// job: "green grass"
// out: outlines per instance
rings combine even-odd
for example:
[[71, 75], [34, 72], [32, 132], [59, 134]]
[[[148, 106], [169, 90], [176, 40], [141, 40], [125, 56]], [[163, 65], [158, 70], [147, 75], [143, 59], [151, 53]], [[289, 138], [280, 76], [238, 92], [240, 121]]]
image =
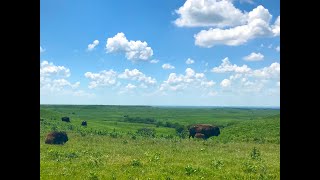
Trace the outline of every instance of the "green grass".
[[[137, 106], [92, 106], [40, 105], [40, 117], [44, 119], [40, 124], [40, 179], [179, 179], [280, 179], [280, 120], [279, 109], [250, 109], [228, 108], [180, 108]], [[152, 124], [122, 122], [124, 114], [133, 117], [153, 118], [159, 121], [177, 123], [185, 125], [200, 123], [211, 123], [221, 127], [221, 134], [217, 137], [211, 137], [207, 141], [195, 139], [180, 139], [173, 128], [157, 127]], [[61, 130], [66, 131], [70, 140], [64, 145], [49, 145], [44, 143], [46, 134], [52, 130]], [[155, 129], [156, 138], [143, 137], [136, 134], [137, 130], [145, 127]], [[71, 123], [61, 122], [62, 115], [71, 117]], [[88, 126], [83, 128], [80, 124], [84, 120], [88, 121]]]

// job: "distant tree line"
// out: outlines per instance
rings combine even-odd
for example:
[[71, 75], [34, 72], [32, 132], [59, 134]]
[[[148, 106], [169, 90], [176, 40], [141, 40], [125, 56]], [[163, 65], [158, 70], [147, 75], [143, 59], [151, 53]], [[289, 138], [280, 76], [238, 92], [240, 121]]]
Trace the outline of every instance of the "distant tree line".
[[138, 123], [153, 124], [157, 126], [155, 127], [163, 127], [174, 128], [179, 136], [185, 136], [187, 129], [185, 126], [180, 124], [176, 122], [174, 123], [170, 122], [166, 121], [168, 122], [157, 121], [156, 119], [152, 118], [133, 117], [131, 117], [127, 116], [129, 115], [125, 115], [123, 121], [128, 122], [134, 123]]

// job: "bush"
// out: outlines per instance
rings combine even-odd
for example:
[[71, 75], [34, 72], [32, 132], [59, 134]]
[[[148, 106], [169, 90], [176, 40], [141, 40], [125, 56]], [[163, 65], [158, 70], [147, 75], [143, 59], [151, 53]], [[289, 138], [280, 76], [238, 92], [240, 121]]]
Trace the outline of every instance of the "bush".
[[147, 128], [141, 128], [137, 130], [136, 134], [146, 137], [155, 137], [156, 131], [155, 133], [155, 129]]
[[254, 147], [250, 154], [251, 159], [258, 160], [262, 159], [261, 158], [260, 155], [261, 157], [260, 151], [255, 147]]
[[249, 173], [256, 173], [258, 169], [258, 166], [254, 163], [247, 161], [245, 162], [244, 163], [244, 167], [243, 168], [244, 172]]
[[184, 139], [188, 137], [189, 135], [189, 131], [187, 129], [183, 129], [183, 131], [179, 133], [178, 134], [179, 137]]
[[139, 160], [135, 159], [134, 158], [131, 162], [131, 165], [137, 167], [137, 166], [141, 166], [142, 164]]
[[186, 174], [189, 176], [197, 171], [196, 169], [189, 165], [186, 167], [185, 166]]

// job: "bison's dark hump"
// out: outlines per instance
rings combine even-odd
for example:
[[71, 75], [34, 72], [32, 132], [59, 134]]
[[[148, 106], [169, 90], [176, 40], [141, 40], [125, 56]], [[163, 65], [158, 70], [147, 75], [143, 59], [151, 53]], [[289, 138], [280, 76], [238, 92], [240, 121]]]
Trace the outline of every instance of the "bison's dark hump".
[[210, 124], [197, 124], [190, 126], [191, 127], [217, 127], [217, 126]]
[[47, 134], [45, 141], [46, 144], [63, 144], [68, 141], [68, 137], [66, 133], [67, 132], [59, 132], [53, 131], [55, 132], [51, 132]]

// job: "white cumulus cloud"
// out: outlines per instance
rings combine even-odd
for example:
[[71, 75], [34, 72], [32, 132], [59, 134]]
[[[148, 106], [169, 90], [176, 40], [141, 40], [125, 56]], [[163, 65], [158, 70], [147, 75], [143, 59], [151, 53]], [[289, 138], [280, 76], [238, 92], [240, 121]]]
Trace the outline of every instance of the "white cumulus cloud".
[[276, 62], [274, 63], [272, 63], [269, 67], [265, 67], [260, 69], [254, 70], [247, 74], [250, 76], [254, 76], [253, 77], [266, 79], [279, 78], [280, 76], [280, 63]]
[[221, 0], [187, 0], [182, 7], [175, 11], [180, 17], [173, 22], [180, 27], [199, 27], [216, 26], [218, 27], [233, 26], [245, 24], [246, 14], [242, 13], [239, 9], [235, 8], [231, 1]]
[[43, 61], [40, 65], [40, 76], [47, 76], [56, 75], [65, 77], [69, 77], [71, 74], [69, 69], [63, 66], [57, 66], [52, 63], [53, 62], [49, 63], [48, 61]]
[[259, 53], [257, 53], [253, 52], [247, 56], [246, 55], [243, 59], [247, 61], [259, 61], [263, 60], [264, 56], [263, 54]]
[[40, 53], [41, 53], [45, 52], [45, 49], [40, 46]]
[[196, 62], [192, 59], [190, 58], [188, 58], [185, 63], [188, 64], [192, 64]]
[[106, 47], [107, 53], [125, 53], [126, 58], [129, 60], [147, 60], [153, 55], [153, 51], [150, 46], [149, 48], [147, 42], [143, 42], [139, 40], [135, 41], [130, 40], [129, 42], [124, 33], [120, 32], [121, 33], [117, 33], [114, 37], [110, 38], [107, 39], [107, 42]]
[[159, 62], [159, 60], [154, 59], [150, 61], [150, 63], [155, 64]]
[[280, 76], [280, 63], [276, 62], [272, 63], [270, 66], [259, 69], [254, 70], [248, 67], [247, 65], [239, 66], [235, 64], [231, 64], [231, 63], [228, 58], [224, 58], [220, 66], [212, 68], [211, 71], [212, 72], [219, 73], [223, 73], [232, 72], [236, 73], [235, 75], [231, 75], [230, 78], [231, 80], [236, 79], [238, 79], [243, 76], [241, 74], [252, 77], [266, 79], [279, 78]]
[[272, 16], [267, 9], [266, 9], [261, 5], [249, 12], [246, 19], [246, 24], [228, 28], [226, 29], [215, 28], [211, 28], [208, 30], [202, 30], [198, 33], [194, 35], [195, 41], [195, 45], [208, 48], [218, 45], [222, 45], [235, 46], [241, 45], [247, 42], [252, 39], [260, 37], [272, 37], [280, 35], [280, 15], [276, 20], [274, 25], [270, 25], [270, 21]]
[[90, 51], [92, 51], [99, 43], [99, 41], [98, 40], [94, 40], [92, 44], [89, 44], [87, 49]]
[[94, 96], [94, 94], [86, 93], [85, 91], [77, 89], [80, 87], [80, 82], [71, 83], [71, 82], [66, 79], [72, 74], [70, 73], [70, 69], [63, 66], [57, 66], [52, 63], [53, 62], [44, 61], [40, 63], [40, 94], [41, 96], [46, 95], [52, 95], [57, 96], [62, 95], [66, 95], [66, 94], [74, 96]]
[[232, 63], [226, 62], [228, 61], [224, 61], [219, 67], [212, 68], [216, 71], [214, 72], [224, 73], [228, 72], [229, 73], [235, 73], [230, 75], [229, 79], [223, 79], [220, 84], [221, 88], [232, 87], [227, 89], [230, 90], [234, 93], [258, 93], [267, 92], [271, 89], [274, 88], [275, 84], [280, 85], [280, 63], [276, 62], [273, 63], [269, 66], [264, 67], [259, 69], [252, 69], [248, 67], [246, 71], [239, 71], [235, 70], [240, 66], [230, 64]]
[[126, 87], [126, 89], [131, 90], [131, 89], [135, 89], [137, 86], [134, 85], [129, 83]]
[[225, 79], [221, 81], [220, 86], [224, 88], [227, 87], [229, 87], [231, 85], [231, 81], [229, 79]]
[[280, 16], [278, 16], [273, 26], [272, 27], [272, 31], [275, 37], [276, 36], [280, 36]]
[[165, 64], [164, 65], [163, 63], [162, 68], [167, 70], [168, 69], [175, 69], [175, 67], [167, 63]]
[[151, 77], [147, 76], [143, 73], [137, 69], [130, 70], [125, 68], [124, 72], [120, 73], [117, 72], [111, 69], [109, 70], [105, 70], [98, 72], [100, 73], [87, 72], [84, 74], [86, 78], [90, 79], [89, 86], [87, 86], [91, 89], [93, 89], [99, 87], [118, 87], [123, 83], [119, 81], [121, 80], [136, 81], [141, 83], [143, 87], [147, 87], [147, 85], [154, 85], [157, 83], [156, 79]]
[[108, 71], [104, 70], [98, 73], [87, 72], [84, 74], [86, 78], [90, 79], [91, 81], [88, 87], [91, 89], [99, 87], [110, 86], [115, 85], [117, 81], [117, 73], [111, 69], [111, 70]]
[[182, 74], [177, 75], [176, 73], [170, 73], [168, 79], [163, 82], [160, 86], [159, 90], [162, 91], [170, 90], [173, 91], [180, 91], [185, 89], [189, 87], [189, 88], [193, 89], [194, 88], [209, 88], [213, 86], [214, 86], [215, 82], [207, 80], [204, 74], [202, 73], [196, 73], [193, 69], [189, 68], [187, 68], [184, 75]]
[[222, 60], [222, 64], [220, 66], [212, 68], [212, 70], [210, 71], [217, 73], [233, 72], [238, 73], [246, 73], [251, 71], [251, 70], [247, 65], [239, 66], [238, 66], [235, 64], [232, 65], [231, 62], [230, 62], [228, 57], [227, 57]]
[[136, 80], [140, 82], [143, 82], [150, 85], [156, 84], [157, 80], [151, 77], [149, 77], [144, 74], [137, 69], [130, 70], [128, 69], [124, 69], [126, 70], [122, 73], [118, 75], [118, 78], [125, 79]]
[[280, 46], [278, 46], [274, 49], [278, 52], [280, 52]]

